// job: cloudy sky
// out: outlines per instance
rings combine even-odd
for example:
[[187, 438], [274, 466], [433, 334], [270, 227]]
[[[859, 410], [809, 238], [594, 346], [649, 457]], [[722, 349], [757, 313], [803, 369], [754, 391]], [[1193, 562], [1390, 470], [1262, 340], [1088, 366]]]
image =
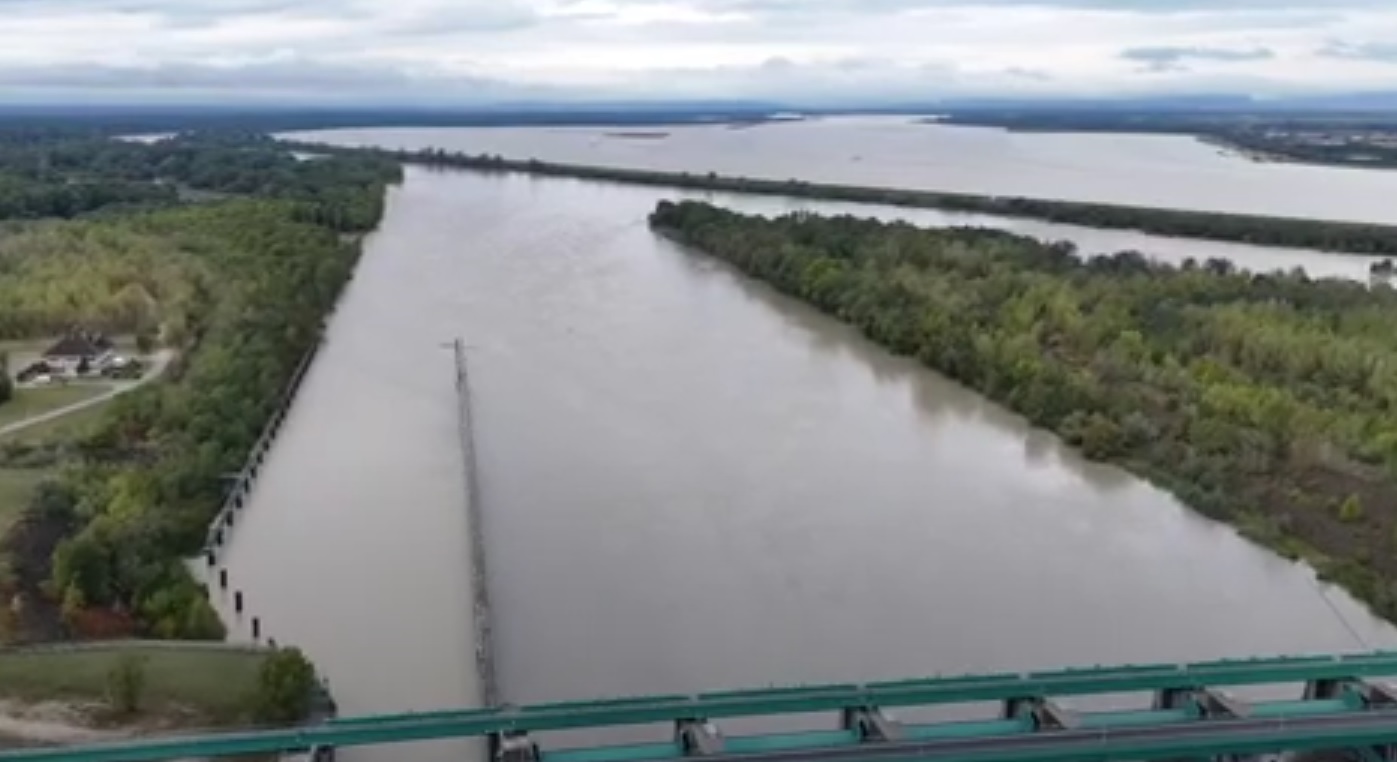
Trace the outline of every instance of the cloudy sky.
[[274, 99], [295, 102], [374, 101], [436, 103], [571, 98], [779, 98], [793, 100], [926, 99], [963, 95], [1069, 95], [1226, 91], [1258, 94], [1397, 89], [1397, 0], [741, 0], [0, 0], [0, 100], [185, 100]]

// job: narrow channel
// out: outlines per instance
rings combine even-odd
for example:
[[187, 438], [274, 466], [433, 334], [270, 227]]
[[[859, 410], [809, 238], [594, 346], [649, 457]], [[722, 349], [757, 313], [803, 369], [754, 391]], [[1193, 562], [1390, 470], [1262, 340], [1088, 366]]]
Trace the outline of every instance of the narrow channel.
[[[231, 610], [229, 594], [215, 595], [233, 638], [249, 638], [251, 616], [259, 617], [263, 636], [305, 649], [328, 679], [342, 715], [472, 706], [480, 696], [471, 609], [470, 558], [456, 401], [450, 312], [433, 313], [420, 299], [422, 284], [442, 275], [438, 262], [403, 240], [400, 192], [396, 192], [384, 228], [367, 238], [361, 263], [328, 327], [326, 339], [230, 539], [225, 561], [232, 591], [244, 592], [245, 613], [239, 618]], [[471, 745], [464, 742], [401, 745], [384, 751], [342, 750], [340, 760], [461, 760]], [[427, 250], [446, 255], [449, 247], [438, 245]]]
[[[235, 536], [227, 566], [269, 635], [305, 647], [327, 673], [345, 714], [467, 705], [479, 694], [472, 663], [468, 545], [447, 340], [461, 334], [469, 345], [500, 698], [511, 702], [1053, 666], [1343, 650], [1397, 643], [1397, 634], [1336, 590], [1324, 597], [1308, 570], [1261, 550], [1117, 469], [1085, 463], [1047, 435], [934, 374], [873, 347], [852, 331], [651, 234], [644, 217], [666, 191], [580, 181], [411, 169], [374, 237]], [[1161, 255], [1264, 257], [1264, 250], [1112, 233], [1082, 248], [1134, 248]], [[762, 212], [780, 210], [781, 200], [720, 196], [720, 202]], [[1314, 263], [1341, 271], [1361, 260], [1315, 255]], [[439, 744], [424, 759], [460, 758]], [[849, 209], [801, 201], [801, 209]]]

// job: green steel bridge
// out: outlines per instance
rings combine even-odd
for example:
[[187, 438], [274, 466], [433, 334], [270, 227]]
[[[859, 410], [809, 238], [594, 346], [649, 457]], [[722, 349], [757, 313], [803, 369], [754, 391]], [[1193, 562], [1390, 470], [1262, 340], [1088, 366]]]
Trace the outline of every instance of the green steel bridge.
[[[1078, 669], [676, 695], [340, 718], [295, 728], [145, 738], [81, 746], [0, 751], [0, 762], [130, 762], [258, 754], [309, 753], [322, 757], [335, 748], [439, 739], [478, 738], [494, 762], [647, 762], [707, 756], [713, 762], [1067, 762], [1131, 760], [1227, 759], [1283, 752], [1341, 750], [1367, 762], [1397, 759], [1397, 690], [1381, 679], [1397, 677], [1397, 651], [1355, 654]], [[659, 741], [583, 748], [546, 748], [539, 734], [564, 729], [660, 725]], [[725, 736], [714, 723], [724, 718], [830, 713], [829, 730]], [[896, 720], [891, 709], [994, 702], [999, 711], [982, 720], [917, 724]], [[1128, 711], [1078, 712], [1059, 704], [1057, 699], [1109, 694], [1142, 694], [1140, 708]], [[1246, 702], [1220, 690], [1226, 686], [1293, 685], [1293, 700]]]

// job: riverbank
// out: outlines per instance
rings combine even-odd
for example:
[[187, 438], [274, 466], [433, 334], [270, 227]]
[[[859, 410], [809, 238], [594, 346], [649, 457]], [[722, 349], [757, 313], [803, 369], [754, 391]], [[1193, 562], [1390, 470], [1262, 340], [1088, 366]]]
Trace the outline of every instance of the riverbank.
[[1237, 112], [1128, 110], [1124, 111], [1064, 110], [976, 110], [953, 114], [921, 123], [995, 129], [1019, 133], [1062, 134], [1083, 133], [1187, 136], [1206, 144], [1219, 146], [1252, 161], [1357, 169], [1391, 169], [1397, 165], [1397, 121], [1380, 111], [1363, 114], [1328, 114], [1320, 112], [1287, 115]]
[[[1192, 134], [1193, 138], [1203, 144], [1215, 147], [1228, 154], [1233, 154], [1251, 162], [1262, 163], [1310, 163], [1280, 154], [1256, 149], [1234, 141], [1222, 134]], [[1333, 166], [1328, 164], [1318, 163], [1322, 166]]]
[[[989, 231], [933, 231], [840, 218], [794, 217], [766, 220], [692, 202], [661, 203], [651, 223], [663, 234], [734, 264], [743, 271], [845, 320], [897, 354], [910, 355], [1062, 437], [1091, 459], [1117, 464], [1161, 486], [1207, 516], [1236, 525], [1250, 537], [1293, 558], [1303, 558], [1389, 619], [1397, 617], [1396, 517], [1381, 508], [1397, 500], [1395, 433], [1376, 410], [1397, 393], [1382, 376], [1346, 376], [1349, 351], [1371, 359], [1397, 352], [1384, 328], [1350, 319], [1365, 309], [1397, 314], [1397, 303], [1389, 292], [1370, 291], [1360, 284], [1313, 282], [1298, 276], [1275, 276], [1259, 282], [1229, 266], [1188, 270], [1152, 263], [1129, 253], [1083, 261], [1030, 239]], [[1317, 314], [1334, 323], [1328, 330], [1311, 324]]]
[[1155, 235], [1379, 256], [1397, 254], [1397, 226], [1065, 201], [1034, 198], [816, 183], [793, 179], [784, 181], [725, 175], [631, 169], [513, 159], [495, 155], [471, 155], [428, 149], [413, 151], [341, 146], [280, 140], [294, 150], [342, 154], [369, 154], [408, 163], [483, 171], [519, 173], [676, 188], [877, 204], [1032, 219], [1097, 228], [1133, 230]]
[[[259, 673], [269, 651], [208, 643], [130, 641], [103, 643], [73, 643], [0, 650], [0, 747], [7, 741], [17, 745], [56, 745], [91, 742], [191, 728], [224, 727], [253, 722]], [[133, 669], [139, 675], [128, 685], [130, 706], [120, 707], [115, 692], [122, 690], [117, 676], [122, 669]]]

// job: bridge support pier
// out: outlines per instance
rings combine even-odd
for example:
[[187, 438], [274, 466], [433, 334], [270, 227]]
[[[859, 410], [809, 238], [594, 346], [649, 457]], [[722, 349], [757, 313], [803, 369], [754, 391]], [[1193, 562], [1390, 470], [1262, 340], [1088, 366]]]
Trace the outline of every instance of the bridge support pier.
[[1237, 719], [1250, 716], [1250, 708], [1247, 703], [1210, 688], [1172, 688], [1157, 691], [1153, 703], [1154, 710], [1168, 710], [1195, 709], [1202, 718]]
[[538, 762], [540, 755], [538, 746], [526, 733], [518, 732], [493, 733], [489, 738], [489, 749], [491, 762]]
[[1201, 689], [1193, 692], [1193, 696], [1204, 718], [1229, 719], [1242, 719], [1250, 716], [1251, 712], [1250, 707], [1244, 702], [1212, 689]]
[[1304, 700], [1329, 700], [1339, 698], [1347, 679], [1324, 679], [1306, 682], [1303, 696]]
[[1194, 689], [1190, 688], [1166, 688], [1155, 692], [1152, 707], [1156, 711], [1184, 709], [1192, 705]]
[[1003, 719], [1016, 719], [1026, 716], [1030, 718], [1035, 730], [1062, 730], [1073, 729], [1080, 726], [1080, 719], [1077, 714], [1046, 698], [1034, 697], [1021, 697], [1004, 700], [1001, 713]]
[[841, 725], [843, 729], [856, 732], [862, 742], [885, 742], [902, 740], [905, 736], [901, 724], [876, 707], [850, 707], [843, 710], [841, 716]]
[[701, 718], [688, 718], [675, 721], [675, 739], [687, 756], [701, 756], [721, 754], [724, 747], [722, 736], [711, 721]]

